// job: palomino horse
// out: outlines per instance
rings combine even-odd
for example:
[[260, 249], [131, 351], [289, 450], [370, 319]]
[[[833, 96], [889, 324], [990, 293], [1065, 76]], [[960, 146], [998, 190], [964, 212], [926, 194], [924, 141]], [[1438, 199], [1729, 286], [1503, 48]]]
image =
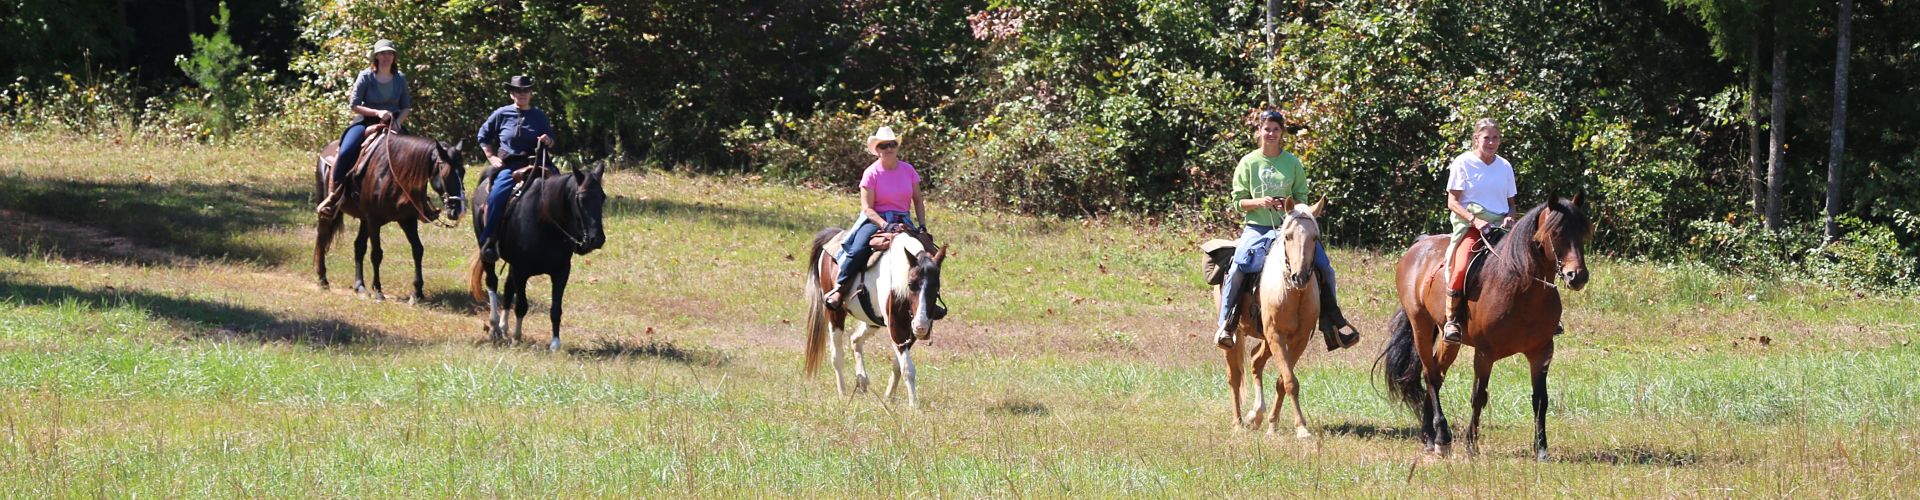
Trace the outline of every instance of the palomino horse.
[[[448, 208], [450, 220], [458, 220], [462, 211], [462, 184], [464, 173], [459, 144], [450, 145], [420, 137], [388, 132], [377, 144], [370, 135], [361, 154], [365, 166], [353, 195], [340, 202], [340, 210], [332, 216], [319, 218], [314, 260], [319, 285], [323, 290], [329, 286], [325, 258], [334, 237], [348, 214], [362, 220], [355, 242], [355, 292], [364, 294], [369, 293], [363, 281], [363, 262], [371, 243], [373, 275], [371, 297], [377, 300], [383, 299], [380, 268], [383, 258], [379, 229], [389, 222], [399, 223], [411, 247], [414, 264], [414, 291], [409, 300], [416, 303], [424, 300], [421, 261], [424, 251], [418, 232], [419, 223], [437, 220], [440, 210], [432, 206], [426, 191], [429, 187], [441, 194], [441, 202]], [[327, 193], [327, 183], [331, 173], [327, 162], [338, 154], [338, 140], [324, 147], [315, 163], [315, 204]], [[353, 168], [351, 164], [330, 168]]]
[[[1320, 314], [1320, 294], [1313, 263], [1320, 232], [1316, 218], [1325, 204], [1323, 200], [1313, 206], [1297, 205], [1277, 230], [1282, 240], [1278, 248], [1267, 255], [1257, 294], [1242, 294], [1242, 311], [1259, 311], [1256, 322], [1250, 314], [1237, 325], [1233, 347], [1225, 349], [1229, 387], [1233, 397], [1234, 428], [1257, 429], [1262, 426], [1263, 413], [1268, 409], [1262, 386], [1265, 365], [1277, 352], [1282, 359], [1276, 379], [1276, 401], [1266, 419], [1270, 424], [1269, 433], [1278, 432], [1281, 406], [1291, 397], [1296, 437], [1311, 438], [1299, 401], [1299, 383], [1294, 370], [1315, 329]], [[1242, 380], [1248, 360], [1251, 348], [1253, 381], [1250, 387], [1256, 407], [1242, 416], [1243, 391]], [[1217, 306], [1221, 296], [1220, 285], [1213, 286]]]
[[[1476, 454], [1481, 413], [1488, 401], [1487, 384], [1494, 361], [1524, 353], [1531, 367], [1536, 459], [1546, 460], [1545, 414], [1548, 404], [1547, 377], [1554, 350], [1554, 338], [1563, 312], [1560, 294], [1554, 280], [1561, 277], [1572, 290], [1580, 290], [1589, 279], [1582, 248], [1592, 231], [1591, 223], [1577, 197], [1571, 201], [1557, 200], [1539, 205], [1514, 224], [1506, 238], [1491, 250], [1478, 281], [1467, 286], [1468, 307], [1463, 322], [1462, 343], [1474, 347], [1474, 383], [1471, 399], [1473, 411], [1465, 436], [1469, 454]], [[1386, 367], [1385, 379], [1397, 399], [1420, 412], [1421, 436], [1426, 450], [1445, 457], [1450, 451], [1451, 432], [1439, 399], [1445, 375], [1458, 353], [1459, 345], [1437, 343], [1438, 326], [1444, 321], [1448, 300], [1443, 272], [1448, 236], [1430, 235], [1420, 238], [1398, 263], [1395, 280], [1402, 307], [1390, 322], [1393, 333], [1382, 356]]]
[[[885, 395], [890, 401], [904, 378], [909, 406], [918, 408], [914, 365], [911, 358], [911, 350], [916, 341], [929, 340], [933, 322], [944, 318], [946, 311], [940, 304], [941, 266], [947, 254], [946, 246], [931, 250], [931, 236], [923, 234], [893, 238], [891, 247], [881, 252], [877, 264], [859, 276], [857, 282], [867, 293], [849, 296], [840, 312], [825, 308], [823, 297], [833, 286], [838, 270], [834, 252], [824, 251], [832, 239], [844, 232], [839, 228], [827, 228], [816, 234], [809, 246], [808, 273], [804, 287], [804, 299], [807, 303], [805, 373], [810, 378], [817, 370], [823, 351], [830, 350], [839, 394], [846, 395], [843, 353], [850, 350], [855, 364], [854, 391], [864, 392], [868, 385], [862, 346], [869, 328], [886, 328], [893, 348], [893, 375]], [[858, 329], [848, 336], [843, 325], [850, 314], [858, 323]]]
[[[569, 174], [553, 174], [523, 181], [524, 188], [518, 198], [506, 207], [484, 207], [483, 210], [509, 209], [499, 227], [493, 230], [499, 246], [496, 259], [486, 259], [477, 248], [472, 256], [469, 271], [470, 291], [475, 300], [486, 303], [489, 310], [487, 329], [493, 342], [504, 341], [506, 328], [504, 306], [512, 304], [514, 317], [513, 338], [521, 340], [524, 321], [529, 305], [525, 294], [530, 277], [546, 275], [551, 279], [550, 319], [552, 328], [549, 350], [559, 351], [563, 301], [571, 269], [571, 256], [588, 254], [604, 245], [606, 238], [602, 225], [602, 213], [606, 198], [603, 188], [604, 165], [585, 171], [575, 169]], [[486, 199], [494, 176], [482, 176], [474, 191], [478, 199]], [[500, 291], [495, 260], [505, 260], [508, 265], [505, 291]], [[484, 213], [475, 213], [474, 224], [476, 233], [487, 218]]]

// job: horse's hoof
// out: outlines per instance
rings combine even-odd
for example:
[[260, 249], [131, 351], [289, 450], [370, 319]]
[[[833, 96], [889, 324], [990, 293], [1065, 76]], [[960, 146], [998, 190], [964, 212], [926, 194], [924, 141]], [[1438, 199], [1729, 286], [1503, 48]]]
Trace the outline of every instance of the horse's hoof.
[[1312, 439], [1313, 437], [1312, 433], [1304, 426], [1296, 426], [1296, 438], [1301, 439]]
[[1447, 458], [1451, 456], [1451, 444], [1443, 444], [1441, 445], [1436, 445], [1434, 451], [1435, 456], [1442, 458]]
[[856, 380], [854, 386], [854, 392], [857, 394], [863, 394], [868, 392], [869, 386], [869, 381], [867, 377], [863, 376], [856, 377]]
[[1544, 448], [1536, 450], [1536, 458], [1535, 456], [1537, 462], [1547, 462], [1551, 461], [1549, 456], [1546, 450]]

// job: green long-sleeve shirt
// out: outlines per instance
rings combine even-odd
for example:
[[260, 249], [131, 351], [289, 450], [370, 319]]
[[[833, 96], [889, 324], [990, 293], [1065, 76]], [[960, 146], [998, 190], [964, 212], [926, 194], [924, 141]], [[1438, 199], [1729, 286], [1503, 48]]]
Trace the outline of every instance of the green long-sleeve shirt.
[[[1308, 198], [1308, 181], [1300, 159], [1291, 153], [1283, 151], [1277, 157], [1267, 158], [1258, 149], [1243, 156], [1236, 167], [1232, 180], [1231, 196], [1236, 204], [1239, 200], [1268, 197], [1290, 197], [1298, 203], [1305, 203]], [[1263, 207], [1246, 212], [1245, 223], [1278, 228], [1283, 223], [1287, 214], [1283, 211], [1274, 210]]]

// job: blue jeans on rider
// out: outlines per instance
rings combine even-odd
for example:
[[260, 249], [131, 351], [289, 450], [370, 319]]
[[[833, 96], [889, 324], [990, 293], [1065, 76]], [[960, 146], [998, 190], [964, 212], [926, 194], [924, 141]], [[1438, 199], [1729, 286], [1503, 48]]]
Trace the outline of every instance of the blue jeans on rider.
[[336, 186], [344, 184], [348, 173], [358, 158], [365, 135], [367, 125], [360, 123], [356, 123], [347, 127], [340, 140], [340, 146], [336, 157], [335, 166], [332, 172], [332, 178]]
[[[1245, 226], [1242, 235], [1236, 242], [1236, 250], [1232, 260], [1232, 264], [1222, 283], [1222, 306], [1218, 316], [1219, 326], [1225, 326], [1227, 318], [1227, 297], [1236, 288], [1243, 285], [1248, 274], [1261, 272], [1275, 240], [1280, 236], [1272, 227], [1250, 224]], [[1324, 242], [1317, 242], [1313, 263], [1316, 273], [1322, 273], [1325, 277], [1329, 295], [1335, 294], [1336, 275], [1325, 250]]]
[[[856, 269], [856, 265], [863, 265], [871, 255], [872, 251], [868, 244], [873, 235], [883, 228], [873, 224], [871, 220], [862, 217], [859, 225], [854, 228], [851, 235], [843, 244], [843, 251], [837, 261], [839, 269], [836, 283], [843, 287], [851, 285], [852, 278], [862, 269]], [[884, 221], [912, 225], [910, 213], [898, 211], [887, 211], [879, 214]]]
[[531, 162], [525, 157], [511, 157], [503, 161], [503, 166], [497, 173], [491, 186], [487, 202], [487, 215], [485, 223], [481, 228], [478, 237], [479, 243], [484, 245], [492, 232], [502, 220], [506, 212], [504, 208], [511, 196], [515, 183], [512, 177], [514, 170], [525, 166]]

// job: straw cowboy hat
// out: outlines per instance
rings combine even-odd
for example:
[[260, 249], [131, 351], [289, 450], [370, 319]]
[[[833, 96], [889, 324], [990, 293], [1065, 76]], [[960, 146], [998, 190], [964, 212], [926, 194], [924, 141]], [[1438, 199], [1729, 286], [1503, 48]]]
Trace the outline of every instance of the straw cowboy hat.
[[383, 52], [389, 52], [397, 54], [397, 50], [391, 40], [382, 39], [377, 41], [376, 41], [369, 53], [369, 57], [377, 56], [379, 54]]
[[867, 139], [867, 147], [871, 150], [878, 144], [884, 142], [894, 142], [898, 144], [899, 140], [894, 131], [889, 126], [882, 126], [877, 129], [875, 133]]

